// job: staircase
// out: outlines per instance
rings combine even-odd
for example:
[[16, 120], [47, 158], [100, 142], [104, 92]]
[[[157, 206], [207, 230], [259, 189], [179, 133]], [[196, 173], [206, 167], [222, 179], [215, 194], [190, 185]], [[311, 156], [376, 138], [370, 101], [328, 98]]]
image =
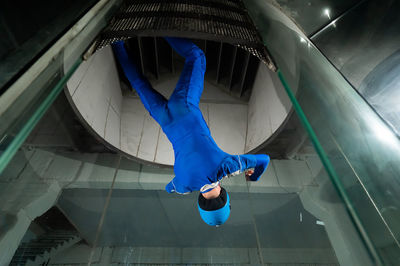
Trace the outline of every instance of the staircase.
[[64, 250], [81, 241], [80, 237], [76, 235], [76, 232], [58, 230], [51, 232], [47, 233], [38, 238], [27, 243], [21, 243], [14, 255], [10, 265], [14, 266], [19, 265], [40, 265], [48, 261], [52, 257], [61, 251]]

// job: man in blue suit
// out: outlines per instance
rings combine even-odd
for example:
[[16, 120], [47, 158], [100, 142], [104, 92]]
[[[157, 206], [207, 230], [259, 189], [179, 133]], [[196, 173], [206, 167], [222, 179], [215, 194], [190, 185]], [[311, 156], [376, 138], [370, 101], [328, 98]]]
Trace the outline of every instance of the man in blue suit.
[[186, 194], [195, 191], [200, 191], [198, 202], [198, 209], [203, 220], [209, 225], [216, 226], [223, 224], [228, 218], [230, 213], [230, 202], [228, 193], [220, 186], [220, 182], [223, 178], [233, 176], [245, 172], [247, 181], [257, 181], [265, 170], [270, 160], [269, 155], [231, 155], [221, 150], [212, 138], [208, 127], [199, 108], [199, 104], [204, 84], [204, 76], [206, 68], [206, 61], [203, 51], [187, 39], [165, 37], [175, 51], [185, 58], [185, 64], [179, 80], [174, 91], [169, 100], [153, 89], [148, 80], [139, 73], [135, 65], [129, 58], [122, 41], [113, 44], [114, 53], [131, 85], [137, 92], [143, 104], [153, 118], [158, 122], [173, 146], [175, 158], [174, 168], [175, 176], [170, 183], [166, 185], [166, 192], [173, 193]]

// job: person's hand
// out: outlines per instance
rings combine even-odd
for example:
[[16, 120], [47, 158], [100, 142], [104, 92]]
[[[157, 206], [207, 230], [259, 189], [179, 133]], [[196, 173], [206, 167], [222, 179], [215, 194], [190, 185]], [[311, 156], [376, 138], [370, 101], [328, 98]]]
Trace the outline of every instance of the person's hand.
[[254, 170], [249, 170], [245, 171], [245, 176], [247, 181], [251, 181], [250, 177], [254, 172]]

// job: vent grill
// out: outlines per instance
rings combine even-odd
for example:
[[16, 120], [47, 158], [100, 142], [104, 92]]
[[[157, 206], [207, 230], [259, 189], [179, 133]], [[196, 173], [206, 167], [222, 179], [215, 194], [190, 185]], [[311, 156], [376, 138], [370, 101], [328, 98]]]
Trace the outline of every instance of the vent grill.
[[161, 0], [126, 0], [111, 21], [110, 25], [103, 31], [96, 43], [96, 50], [100, 49], [116, 41], [141, 36], [170, 36], [202, 39], [229, 43], [240, 47], [257, 57], [268, 66], [271, 70], [276, 71], [276, 68], [263, 43], [242, 2], [238, 0], [173, 0], [169, 1]]

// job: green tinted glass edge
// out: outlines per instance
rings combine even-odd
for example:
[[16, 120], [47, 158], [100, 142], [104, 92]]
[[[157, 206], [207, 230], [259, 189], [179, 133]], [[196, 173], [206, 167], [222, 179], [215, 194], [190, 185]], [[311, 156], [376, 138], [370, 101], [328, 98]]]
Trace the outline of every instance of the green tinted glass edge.
[[33, 129], [51, 105], [62, 90], [67, 82], [82, 62], [80, 57], [72, 66], [68, 71], [57, 83], [46, 98], [40, 104], [32, 115], [27, 121], [23, 127], [14, 138], [8, 146], [0, 156], [0, 173], [2, 173], [5, 168], [11, 160], [16, 153], [19, 148], [23, 143], [29, 135]]
[[339, 194], [346, 206], [347, 210], [350, 214], [350, 216], [362, 236], [363, 240], [368, 248], [368, 250], [375, 261], [376, 265], [382, 265], [382, 262], [362, 224], [356, 212], [350, 199], [347, 194], [330, 161], [327, 155], [319, 141], [306, 116], [288, 84], [279, 68], [277, 73], [280, 80], [287, 94], [291, 101], [296, 112], [314, 147], [327, 173]]

